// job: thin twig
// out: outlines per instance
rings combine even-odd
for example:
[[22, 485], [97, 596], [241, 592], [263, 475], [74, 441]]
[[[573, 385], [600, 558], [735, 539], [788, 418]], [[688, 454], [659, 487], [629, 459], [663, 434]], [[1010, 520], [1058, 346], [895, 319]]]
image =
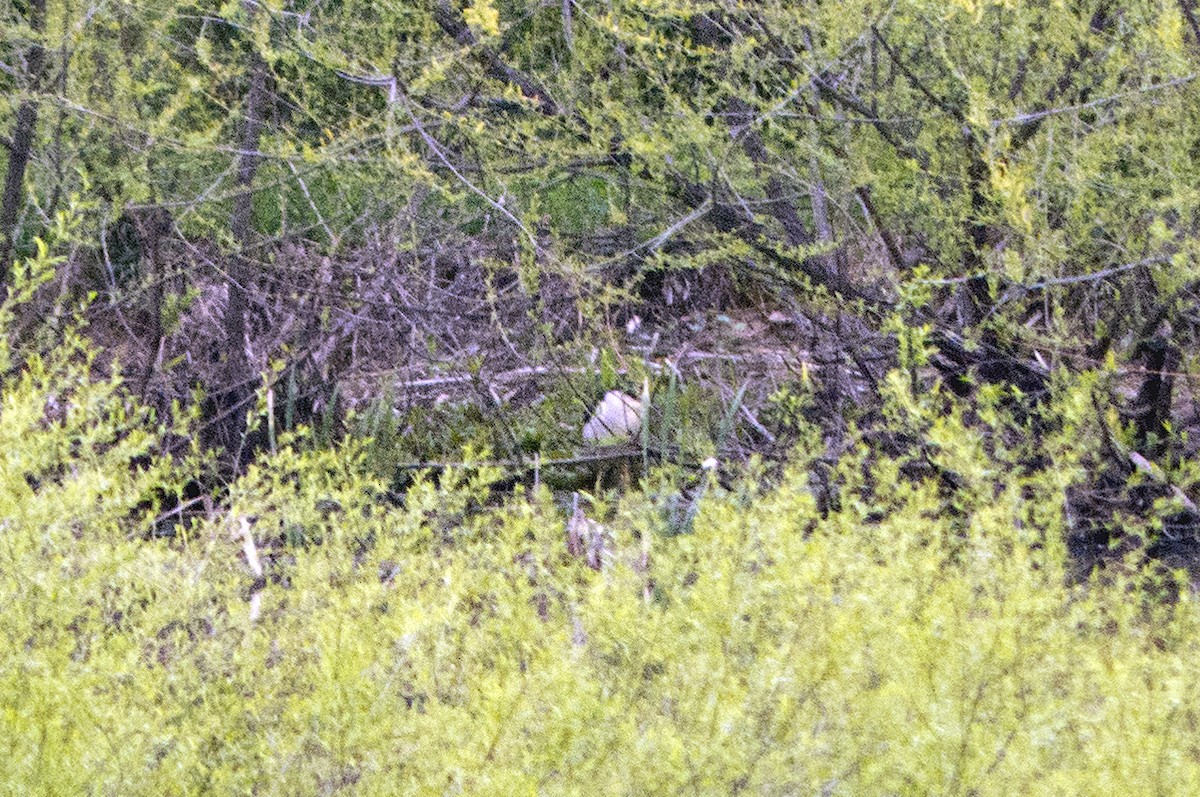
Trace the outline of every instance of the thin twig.
[[1023, 125], [1049, 117], [1102, 106], [1130, 96], [1155, 92], [1188, 84], [1200, 77], [1200, 73], [1191, 73], [1144, 87], [1117, 93], [1087, 102], [1039, 111], [1019, 114], [1014, 117], [991, 120], [991, 126], [996, 127], [1004, 125]]
[[[1010, 282], [1015, 287], [1030, 291], [1034, 291], [1056, 286], [1082, 283], [1095, 281], [1144, 266], [1165, 264], [1171, 261], [1170, 256], [1154, 256], [1089, 273], [1070, 277], [1049, 278], [1040, 282], [1029, 284]], [[986, 272], [976, 274], [950, 278], [911, 280], [913, 284], [936, 286], [948, 286], [962, 284], [991, 276]]]

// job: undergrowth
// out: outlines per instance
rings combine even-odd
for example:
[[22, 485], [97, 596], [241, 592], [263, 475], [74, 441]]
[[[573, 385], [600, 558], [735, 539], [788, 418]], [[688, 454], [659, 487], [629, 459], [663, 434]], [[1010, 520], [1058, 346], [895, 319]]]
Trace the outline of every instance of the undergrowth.
[[[565, 515], [544, 487], [496, 499], [497, 469], [479, 465], [417, 479], [394, 501], [361, 439], [332, 448], [310, 445], [301, 429], [231, 486], [226, 508], [162, 538], [149, 533], [158, 505], [188, 474], [154, 454], [164, 430], [113, 381], [95, 382], [84, 342], [68, 334], [66, 343], [8, 373], [0, 390], [0, 636], [0, 794], [963, 794], [1195, 794], [1200, 788], [1200, 688], [1193, 671], [1200, 644], [1194, 598], [1186, 591], [1165, 601], [1116, 569], [1103, 583], [1071, 580], [1061, 510], [1070, 434], [1046, 455], [1064, 471], [1004, 472], [997, 448], [953, 411], [923, 420], [929, 460], [956, 474], [953, 481], [902, 476], [900, 463], [862, 446], [838, 466], [839, 506], [823, 515], [808, 486], [820, 434], [806, 434], [781, 482], [768, 488], [752, 476], [709, 479], [687, 533], [668, 533], [653, 499], [634, 491], [584, 527], [600, 553], [592, 562], [568, 553]], [[925, 411], [899, 385], [893, 410], [915, 416]]]

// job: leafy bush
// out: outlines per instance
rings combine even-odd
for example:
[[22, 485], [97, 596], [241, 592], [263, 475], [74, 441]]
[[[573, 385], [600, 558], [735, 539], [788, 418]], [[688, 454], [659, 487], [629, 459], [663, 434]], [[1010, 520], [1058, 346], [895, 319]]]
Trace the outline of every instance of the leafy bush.
[[[928, 433], [964, 480], [949, 503], [942, 484], [900, 479], [895, 461], [868, 457], [842, 463], [843, 509], [823, 518], [810, 494], [803, 451], [778, 487], [761, 490], [752, 479], [707, 491], [690, 534], [661, 535], [651, 500], [633, 493], [589, 531], [604, 547], [598, 571], [566, 551], [563, 515], [548, 492], [519, 493], [498, 505], [488, 488], [500, 474], [483, 466], [416, 481], [398, 506], [388, 502], [360, 441], [330, 451], [293, 437], [231, 487], [228, 512], [165, 541], [144, 535], [146, 497], [172, 480], [171, 467], [148, 456], [160, 431], [115, 383], [90, 380], [85, 345], [75, 340], [45, 359], [33, 358], [2, 387], [0, 497], [0, 632], [11, 642], [0, 650], [0, 792], [25, 794], [426, 793], [511, 794], [996, 794], [1196, 793], [1200, 778], [1196, 745], [1200, 690], [1192, 672], [1200, 638], [1191, 595], [1166, 604], [1144, 600], [1123, 580], [1071, 587], [1056, 514], [1045, 510], [1059, 487], [1014, 477], [1004, 491], [992, 491], [991, 463], [978, 436], [950, 415]], [[245, 527], [266, 573], [256, 579], [243, 555]]]

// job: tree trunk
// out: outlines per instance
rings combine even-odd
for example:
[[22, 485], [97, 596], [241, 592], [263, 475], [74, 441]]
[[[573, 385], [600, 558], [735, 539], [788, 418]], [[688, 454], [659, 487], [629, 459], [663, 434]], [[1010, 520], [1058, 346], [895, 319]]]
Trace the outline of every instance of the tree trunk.
[[258, 154], [267, 102], [267, 64], [256, 51], [251, 57], [249, 67], [249, 86], [245, 100], [242, 133], [236, 171], [236, 192], [229, 226], [238, 250], [228, 264], [228, 301], [224, 319], [225, 345], [224, 391], [217, 410], [222, 418], [222, 442], [238, 467], [245, 465], [249, 452], [245, 447], [246, 409], [253, 396], [254, 384], [246, 354], [246, 318], [247, 298], [246, 289], [253, 267], [246, 253], [253, 244], [252, 212], [253, 184], [261, 158]]
[[149, 352], [146, 358], [146, 368], [143, 374], [141, 395], [148, 398], [151, 381], [161, 363], [157, 354], [161, 354], [163, 338], [165, 334], [162, 321], [166, 292], [167, 267], [163, 255], [163, 241], [172, 233], [173, 221], [170, 214], [165, 208], [154, 206], [134, 211], [131, 215], [137, 229], [140, 246], [140, 273], [148, 289], [149, 305], [147, 312], [146, 341]]
[[[19, 104], [11, 142], [7, 170], [3, 190], [0, 194], [0, 294], [9, 285], [12, 275], [12, 264], [18, 232], [17, 223], [23, 200], [23, 189], [26, 170], [33, 149], [38, 112], [37, 97], [29, 96]], [[44, 64], [44, 47], [36, 40], [27, 51], [27, 92], [33, 96], [40, 88]], [[45, 30], [45, 0], [29, 0], [29, 25], [38, 36]]]

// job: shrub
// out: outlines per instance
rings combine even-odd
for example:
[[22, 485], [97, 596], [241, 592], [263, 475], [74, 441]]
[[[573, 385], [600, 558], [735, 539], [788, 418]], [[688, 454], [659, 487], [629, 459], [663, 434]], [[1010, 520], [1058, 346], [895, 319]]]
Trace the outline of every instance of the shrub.
[[[388, 503], [359, 442], [322, 450], [295, 436], [231, 487], [228, 512], [166, 541], [145, 536], [145, 497], [172, 480], [171, 466], [148, 457], [161, 430], [111, 382], [92, 382], [85, 345], [76, 337], [47, 358], [34, 357], [0, 389], [0, 601], [0, 634], [0, 792], [28, 794], [731, 794], [1194, 794], [1200, 784], [1196, 731], [1200, 694], [1191, 666], [1199, 652], [1194, 602], [1187, 593], [1170, 605], [1143, 601], [1129, 583], [1070, 585], [1058, 529], [1044, 524], [1055, 484], [1014, 478], [994, 492], [984, 445], [951, 415], [931, 432], [963, 478], [952, 501], [936, 481], [902, 480], [888, 458], [844, 462], [842, 509], [822, 518], [811, 495], [803, 454], [772, 490], [749, 481], [708, 491], [689, 534], [664, 536], [650, 499], [630, 494], [604, 522], [604, 565], [595, 571], [565, 550], [563, 513], [545, 490], [495, 501], [488, 488], [499, 474], [482, 466], [415, 481], [398, 505]], [[237, 538], [245, 520], [265, 578], [251, 574]], [[852, 484], [855, 473], [879, 487], [871, 493]]]

